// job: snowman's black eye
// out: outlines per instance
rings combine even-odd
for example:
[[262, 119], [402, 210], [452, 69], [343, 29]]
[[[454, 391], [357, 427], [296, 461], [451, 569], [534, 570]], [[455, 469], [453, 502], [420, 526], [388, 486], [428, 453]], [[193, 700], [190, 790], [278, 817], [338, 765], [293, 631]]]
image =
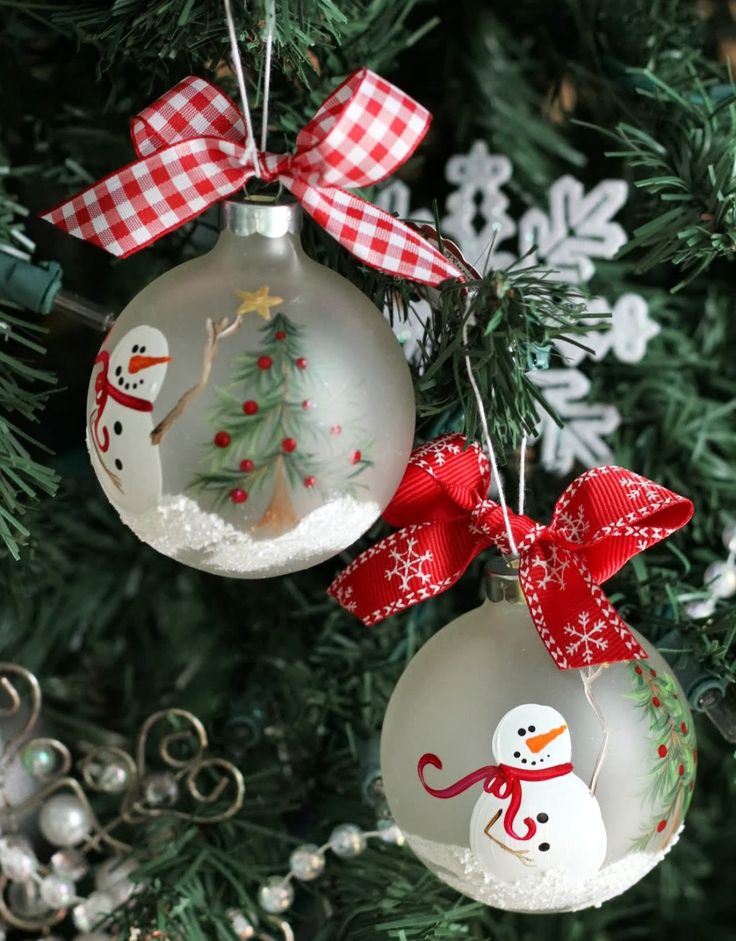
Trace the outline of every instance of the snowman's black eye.
[[534, 725], [530, 725], [528, 729], [529, 732], [531, 733], [535, 732], [535, 727]]
[[518, 734], [519, 736], [523, 736], [526, 734], [526, 730], [522, 728], [518, 730]]
[[138, 352], [138, 346], [137, 344], [132, 347], [132, 352], [134, 353]]
[[140, 349], [140, 353], [145, 353], [146, 348], [145, 346], [141, 346]]

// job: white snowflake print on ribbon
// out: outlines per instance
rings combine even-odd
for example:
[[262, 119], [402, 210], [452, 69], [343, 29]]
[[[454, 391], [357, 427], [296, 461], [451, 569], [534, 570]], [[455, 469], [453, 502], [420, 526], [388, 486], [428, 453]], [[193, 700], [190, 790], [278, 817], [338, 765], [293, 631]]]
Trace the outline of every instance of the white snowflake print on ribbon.
[[[612, 258], [626, 241], [626, 232], [613, 218], [626, 201], [627, 184], [620, 180], [603, 180], [587, 192], [582, 183], [570, 176], [563, 176], [550, 186], [546, 208], [530, 207], [517, 222], [508, 214], [509, 200], [503, 188], [511, 179], [513, 168], [507, 157], [490, 153], [484, 141], [475, 141], [466, 154], [450, 157], [446, 166], [446, 180], [455, 188], [446, 199], [446, 211], [441, 221], [442, 234], [455, 240], [468, 261], [482, 270], [505, 268], [514, 263], [528, 265], [538, 263], [553, 271], [557, 278], [579, 286], [588, 282], [594, 274], [596, 260]], [[542, 391], [565, 425], [561, 429], [549, 415], [541, 416], [539, 426], [541, 462], [544, 467], [563, 476], [577, 464], [589, 467], [612, 462], [613, 455], [605, 439], [620, 425], [620, 414], [613, 405], [587, 402], [591, 382], [578, 368], [587, 357], [597, 362], [610, 354], [623, 363], [638, 363], [645, 355], [649, 341], [659, 332], [659, 325], [650, 318], [646, 300], [638, 294], [626, 293], [612, 303], [599, 296], [588, 301], [590, 332], [575, 339], [591, 352], [561, 339], [554, 343], [565, 364], [562, 368], [534, 371], [529, 376]], [[414, 303], [410, 319], [394, 328], [409, 361], [414, 361], [432, 316], [428, 301]], [[382, 208], [417, 221], [432, 221], [432, 214], [425, 209], [411, 209], [411, 191], [402, 181], [393, 181], [382, 190], [376, 201]], [[506, 243], [515, 238], [514, 250]]]
[[584, 506], [579, 506], [575, 516], [565, 511], [559, 513], [558, 524], [559, 528], [564, 534], [569, 541], [577, 543], [583, 542], [591, 525], [584, 519]]
[[580, 652], [585, 663], [592, 663], [595, 651], [605, 650], [607, 646], [607, 640], [599, 635], [603, 632], [606, 626], [602, 619], [597, 619], [592, 624], [589, 612], [584, 612], [578, 615], [577, 625], [566, 625], [564, 631], [571, 638], [571, 642], [566, 646], [566, 652], [570, 655], [576, 655]]
[[565, 573], [570, 564], [570, 558], [568, 552], [552, 544], [547, 551], [548, 557], [533, 560], [531, 575], [537, 588], [544, 591], [551, 583], [561, 589], [565, 588]]
[[394, 564], [392, 568], [386, 570], [386, 579], [399, 578], [401, 583], [401, 592], [408, 592], [417, 588], [412, 582], [416, 580], [421, 585], [428, 585], [432, 580], [432, 574], [424, 569], [427, 564], [433, 561], [432, 551], [418, 552], [416, 548], [418, 541], [415, 537], [407, 537], [403, 548], [392, 547], [389, 553]]

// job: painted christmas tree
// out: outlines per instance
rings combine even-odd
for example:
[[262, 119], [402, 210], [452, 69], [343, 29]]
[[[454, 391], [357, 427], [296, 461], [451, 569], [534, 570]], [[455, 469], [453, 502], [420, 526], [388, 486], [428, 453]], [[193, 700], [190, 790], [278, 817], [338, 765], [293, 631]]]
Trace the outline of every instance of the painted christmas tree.
[[315, 492], [325, 499], [335, 494], [350, 495], [357, 489], [356, 478], [371, 464], [360, 429], [332, 422], [313, 398], [318, 385], [316, 372], [305, 353], [304, 344], [306, 329], [278, 312], [260, 328], [262, 342], [259, 350], [245, 353], [236, 358], [232, 384], [227, 388], [217, 390], [217, 405], [211, 416], [215, 431], [208, 446], [209, 470], [197, 475], [192, 485], [216, 495], [218, 503], [244, 504], [251, 496], [268, 489], [270, 496], [267, 508], [255, 526], [274, 535], [285, 532], [297, 525], [300, 517], [294, 505], [293, 494], [297, 487]]
[[697, 760], [695, 737], [685, 705], [679, 695], [672, 677], [658, 672], [643, 662], [629, 664], [635, 690], [630, 696], [645, 712], [652, 731], [656, 732], [658, 743], [653, 754], [647, 799], [658, 811], [634, 848], [645, 850], [656, 836], [660, 836], [662, 846], [667, 845], [679, 828], [690, 801], [694, 784]]

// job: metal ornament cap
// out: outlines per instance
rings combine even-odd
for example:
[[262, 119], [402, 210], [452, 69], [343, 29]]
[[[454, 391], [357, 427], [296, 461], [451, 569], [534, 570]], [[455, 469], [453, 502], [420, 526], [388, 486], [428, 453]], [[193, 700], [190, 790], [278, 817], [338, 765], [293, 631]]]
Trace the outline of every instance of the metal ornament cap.
[[272, 239], [279, 238], [289, 234], [298, 234], [302, 229], [303, 213], [301, 207], [294, 199], [288, 196], [277, 197], [265, 195], [247, 197], [245, 196], [225, 200], [220, 205], [220, 229], [244, 237], [256, 234]]
[[484, 575], [484, 586], [486, 598], [492, 602], [500, 602], [504, 601], [511, 604], [526, 605], [526, 600], [522, 590], [519, 578], [518, 561], [510, 562], [503, 558], [498, 558], [490, 561]]

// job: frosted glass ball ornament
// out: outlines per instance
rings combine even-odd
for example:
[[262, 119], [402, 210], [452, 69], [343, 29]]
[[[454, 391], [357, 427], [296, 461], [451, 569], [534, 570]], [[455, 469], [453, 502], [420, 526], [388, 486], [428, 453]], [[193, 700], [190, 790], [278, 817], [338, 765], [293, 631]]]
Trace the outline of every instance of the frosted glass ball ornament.
[[249, 200], [223, 202], [223, 226], [215, 249], [168, 272], [146, 287], [124, 310], [103, 343], [92, 372], [87, 403], [87, 442], [92, 464], [104, 492], [123, 520], [142, 540], [164, 554], [196, 568], [225, 576], [255, 578], [285, 574], [312, 566], [344, 550], [370, 527], [390, 500], [404, 473], [413, 442], [415, 407], [411, 377], [400, 346], [380, 312], [352, 283], [307, 257], [300, 244], [301, 210], [293, 201]]
[[49, 798], [43, 803], [39, 816], [39, 827], [43, 835], [51, 844], [61, 847], [72, 847], [81, 843], [90, 835], [92, 824], [89, 811], [77, 797], [71, 794], [59, 794]]
[[[684, 694], [662, 656], [637, 633], [649, 659], [584, 670], [559, 671], [541, 641], [514, 580], [513, 600], [490, 601], [450, 623], [423, 645], [398, 682], [385, 715], [381, 744], [381, 763], [388, 804], [412, 851], [443, 881], [468, 896], [492, 907], [528, 913], [573, 911], [600, 904], [628, 889], [659, 863], [678, 838], [694, 784], [696, 757], [692, 718]], [[534, 823], [531, 839], [514, 839], [507, 831], [509, 801], [484, 791], [482, 778], [450, 797], [436, 797], [424, 789], [417, 766], [425, 755], [437, 756], [422, 769], [425, 782], [434, 789], [445, 789], [476, 770], [502, 762], [529, 772], [555, 767], [555, 778], [521, 782], [522, 803], [510, 826], [517, 838], [527, 835], [526, 820]], [[592, 795], [590, 789], [603, 744], [604, 730], [585, 696], [584, 677], [602, 712], [609, 740]], [[557, 774], [570, 761], [573, 770]]]

